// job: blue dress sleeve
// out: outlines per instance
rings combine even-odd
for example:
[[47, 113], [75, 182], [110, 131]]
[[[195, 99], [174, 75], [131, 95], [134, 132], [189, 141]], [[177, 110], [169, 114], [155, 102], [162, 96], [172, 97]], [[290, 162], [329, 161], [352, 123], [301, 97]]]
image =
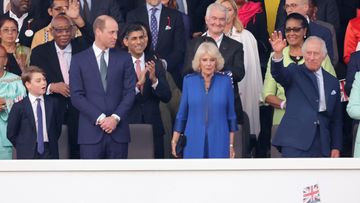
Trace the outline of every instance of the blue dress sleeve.
[[227, 79], [226, 91], [228, 96], [226, 97], [227, 101], [227, 117], [228, 121], [229, 129], [230, 132], [234, 132], [238, 130], [236, 115], [235, 111], [234, 100], [234, 93], [231, 79], [230, 77], [226, 77]]
[[183, 83], [183, 90], [181, 98], [179, 107], [176, 118], [174, 126], [174, 131], [182, 133], [185, 129], [188, 116], [188, 85], [189, 81], [187, 77], [185, 77]]

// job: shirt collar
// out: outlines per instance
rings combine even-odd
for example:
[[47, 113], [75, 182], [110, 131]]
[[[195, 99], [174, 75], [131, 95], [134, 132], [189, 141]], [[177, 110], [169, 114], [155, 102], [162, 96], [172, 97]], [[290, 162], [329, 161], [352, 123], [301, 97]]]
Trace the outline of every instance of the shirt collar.
[[133, 63], [134, 63], [134, 65], [136, 60], [140, 60], [140, 62], [145, 62], [145, 57], [144, 52], [140, 58], [138, 58], [138, 59], [132, 56], [131, 55]]
[[[95, 42], [94, 42], [92, 47], [94, 51], [96, 57], [100, 56], [103, 50], [102, 50], [98, 47], [96, 46]], [[109, 48], [108, 48], [104, 50], [104, 51], [106, 55], [109, 51]]]
[[40, 97], [37, 97], [33, 95], [29, 92], [28, 95], [29, 99], [32, 104], [38, 101], [35, 100], [38, 98], [40, 98], [43, 102], [44, 98], [42, 94]]
[[[64, 53], [72, 53], [72, 47], [70, 42], [65, 48], [65, 49], [62, 50]], [[58, 46], [55, 41], [54, 45], [55, 44], [56, 51], [58, 54], [61, 50]]]
[[[218, 46], [219, 48], [222, 41], [224, 35], [223, 32], [220, 36], [220, 37], [217, 38], [219, 39], [214, 39]], [[207, 33], [209, 32], [207, 32], [202, 35], [204, 36], [210, 37], [213, 38]]]
[[24, 13], [19, 19], [10, 9], [9, 13], [9, 17], [10, 17], [16, 20], [16, 21], [23, 20], [28, 16], [28, 13]]
[[321, 77], [322, 77], [323, 73], [322, 75], [322, 68], [321, 67], [316, 71], [314, 72], [315, 74]]
[[146, 7], [148, 12], [152, 12], [151, 11], [150, 9], [153, 8], [157, 8], [160, 14], [162, 9], [162, 4], [160, 3], [156, 6], [151, 6], [150, 4], [146, 3]]

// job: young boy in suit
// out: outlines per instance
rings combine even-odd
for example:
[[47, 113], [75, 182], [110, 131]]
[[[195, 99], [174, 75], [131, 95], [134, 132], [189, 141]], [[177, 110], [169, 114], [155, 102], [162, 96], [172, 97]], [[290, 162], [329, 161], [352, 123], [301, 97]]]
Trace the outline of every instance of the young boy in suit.
[[7, 137], [16, 149], [18, 159], [59, 159], [58, 146], [58, 141], [61, 131], [61, 122], [57, 112], [56, 111], [57, 108], [56, 101], [45, 95], [47, 84], [44, 72], [39, 68], [35, 66], [30, 66], [26, 71], [22, 73], [22, 80], [28, 91], [28, 96], [21, 101], [14, 104], [9, 115], [7, 130]]

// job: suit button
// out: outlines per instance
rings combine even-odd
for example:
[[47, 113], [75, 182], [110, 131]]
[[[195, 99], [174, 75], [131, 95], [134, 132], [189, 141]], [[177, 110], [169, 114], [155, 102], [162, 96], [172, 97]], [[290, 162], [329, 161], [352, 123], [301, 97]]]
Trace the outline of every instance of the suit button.
[[318, 98], [316, 101], [317, 102], [319, 102]]

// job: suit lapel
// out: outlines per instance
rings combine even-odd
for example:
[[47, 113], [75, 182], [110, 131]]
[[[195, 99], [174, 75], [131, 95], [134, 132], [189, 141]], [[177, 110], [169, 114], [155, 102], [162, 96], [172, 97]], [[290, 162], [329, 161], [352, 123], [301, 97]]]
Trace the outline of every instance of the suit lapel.
[[50, 124], [52, 116], [53, 116], [52, 113], [51, 108], [52, 110], [52, 105], [53, 105], [49, 99], [47, 99], [44, 95], [44, 103], [45, 109], [46, 125], [47, 129], [46, 127], [48, 134], [50, 131], [49, 132], [50, 128]]
[[223, 38], [220, 45], [219, 50], [223, 57], [225, 61], [228, 61], [228, 59], [227, 55], [228, 51], [227, 51], [229, 46], [227, 36], [223, 35]]
[[[96, 58], [94, 51], [92, 47], [91, 46], [88, 50], [88, 61], [87, 59], [88, 67], [90, 72], [94, 73], [94, 82], [97, 81], [99, 87], [105, 92], [103, 87], [101, 78], [100, 73], [100, 72]], [[110, 60], [110, 56], [109, 54], [109, 58]], [[109, 68], [109, 65], [108, 66]]]
[[163, 6], [161, 12], [160, 17], [159, 21], [160, 20], [159, 24], [158, 37], [157, 47], [159, 47], [159, 42], [162, 40], [160, 40], [165, 33], [163, 32], [166, 32], [165, 28], [168, 23], [168, 21], [170, 21], [171, 20], [166, 9], [167, 8]]
[[320, 99], [318, 86], [317, 81], [317, 79], [314, 73], [308, 70], [304, 64], [300, 67], [301, 69], [305, 75], [305, 76], [310, 82], [311, 86], [307, 86], [306, 83], [302, 84], [299, 84], [300, 88], [304, 91], [304, 96], [305, 94], [309, 101], [312, 105], [315, 110], [318, 111], [319, 107], [319, 102], [316, 102], [315, 98], [316, 98]]
[[107, 73], [107, 80], [106, 78], [107, 86], [107, 90], [110, 86], [108, 85], [111, 84], [112, 78], [112, 76], [115, 76], [116, 72], [116, 70], [113, 70], [118, 66], [114, 65], [116, 64], [116, 57], [112, 55], [114, 55], [114, 51], [116, 50], [112, 49], [109, 49], [109, 57]]
[[[322, 68], [323, 75], [324, 91], [325, 97], [326, 109], [329, 109], [329, 101], [331, 93], [332, 90], [330, 86], [331, 82], [330, 78], [328, 77], [327, 72], [323, 69]], [[338, 92], [336, 92], [336, 94], [341, 94]]]
[[27, 98], [24, 98], [24, 107], [25, 105], [24, 111], [25, 111], [27, 116], [29, 119], [31, 126], [35, 131], [36, 132], [35, 118], [34, 115], [31, 103], [30, 104], [30, 100], [29, 97], [25, 97]]

